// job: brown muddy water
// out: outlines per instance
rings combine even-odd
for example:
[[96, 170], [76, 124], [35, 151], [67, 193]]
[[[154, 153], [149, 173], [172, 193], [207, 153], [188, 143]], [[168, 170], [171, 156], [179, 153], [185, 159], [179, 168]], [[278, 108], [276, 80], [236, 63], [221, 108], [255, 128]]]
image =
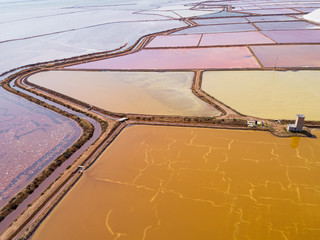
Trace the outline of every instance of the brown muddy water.
[[126, 128], [102, 155], [92, 167], [85, 171], [83, 176], [38, 228], [32, 239], [159, 239], [224, 239], [317, 239], [320, 235], [320, 163], [320, 131], [312, 132], [319, 138], [278, 138], [266, 132], [230, 130], [218, 130], [181, 127], [139, 126], [132, 126]]
[[320, 71], [310, 71], [302, 70], [300, 71], [207, 71], [203, 75], [202, 89], [209, 94], [219, 100], [236, 110], [244, 114], [252, 116], [274, 119], [295, 119], [297, 114], [304, 114], [307, 120], [320, 120]]
[[113, 112], [129, 113], [161, 115], [217, 116], [220, 113], [213, 107], [202, 101], [193, 94], [191, 90], [194, 72], [97, 72], [75, 71], [51, 71], [37, 74], [30, 77], [28, 81], [64, 94], [93, 105]]

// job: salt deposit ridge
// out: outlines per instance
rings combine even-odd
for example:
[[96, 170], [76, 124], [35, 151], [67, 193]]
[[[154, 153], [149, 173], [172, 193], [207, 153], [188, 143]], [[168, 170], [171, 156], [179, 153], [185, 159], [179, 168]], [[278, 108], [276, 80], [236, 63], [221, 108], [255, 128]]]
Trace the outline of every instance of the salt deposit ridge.
[[317, 9], [313, 11], [308, 14], [306, 14], [303, 18], [309, 21], [315, 22], [316, 23], [320, 23], [320, 9]]

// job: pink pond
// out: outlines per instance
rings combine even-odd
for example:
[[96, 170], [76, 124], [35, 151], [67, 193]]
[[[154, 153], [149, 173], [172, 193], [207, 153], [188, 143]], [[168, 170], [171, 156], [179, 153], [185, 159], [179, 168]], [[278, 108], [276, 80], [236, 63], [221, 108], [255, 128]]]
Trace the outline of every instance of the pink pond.
[[271, 40], [262, 34], [258, 32], [235, 32], [233, 33], [222, 33], [208, 34], [204, 34], [201, 40], [200, 45], [201, 46], [206, 46], [225, 45], [236, 45], [257, 44], [264, 44], [273, 43], [275, 42]]
[[232, 18], [224, 18], [206, 19], [200, 19], [192, 20], [195, 22], [200, 25], [207, 25], [222, 24], [239, 23], [245, 23], [249, 22], [244, 18], [236, 17]]
[[295, 14], [300, 12], [290, 9], [280, 8], [282, 9], [262, 9], [252, 10], [248, 10], [242, 11], [246, 13], [259, 14], [264, 15], [262, 14], [269, 15], [286, 14]]
[[254, 26], [249, 23], [241, 23], [237, 24], [228, 24], [212, 25], [208, 25], [195, 27], [189, 28], [173, 33], [174, 35], [179, 34], [192, 34], [209, 33], [228, 32], [232, 32], [251, 31], [255, 31], [257, 30]]
[[67, 68], [74, 69], [106, 69], [131, 70], [159, 69], [163, 70], [168, 69], [168, 70], [175, 69], [212, 69], [219, 68], [217, 69], [226, 68], [256, 68], [260, 67], [255, 59], [246, 47], [225, 47], [223, 48], [189, 48], [167, 49], [155, 50], [157, 49], [145, 49], [135, 53], [123, 56], [92, 62], [72, 66]]
[[201, 34], [197, 34], [199, 35], [170, 35], [158, 36], [153, 39], [147, 46], [147, 48], [152, 48], [171, 47], [188, 47], [186, 46], [194, 47], [198, 46], [199, 42], [201, 38]]
[[294, 21], [290, 22], [265, 22], [255, 23], [256, 26], [262, 30], [280, 30], [299, 29], [319, 29], [320, 27], [320, 26], [315, 25], [304, 21]]
[[78, 139], [81, 134], [81, 128], [73, 121], [50, 110], [28, 101], [9, 92], [0, 87], [0, 180], [0, 208], [4, 206], [8, 201], [24, 187], [41, 171]]
[[275, 65], [279, 67], [320, 67], [320, 59], [319, 55], [320, 51], [320, 45], [275, 45], [273, 46], [252, 46], [251, 48], [260, 61], [264, 67], [274, 67]]
[[283, 31], [262, 31], [262, 33], [279, 43], [320, 43], [320, 30], [287, 30]]
[[296, 18], [284, 15], [280, 15], [278, 16], [259, 16], [247, 17], [248, 20], [252, 22], [258, 22], [275, 21], [294, 21], [299, 19], [296, 19]]

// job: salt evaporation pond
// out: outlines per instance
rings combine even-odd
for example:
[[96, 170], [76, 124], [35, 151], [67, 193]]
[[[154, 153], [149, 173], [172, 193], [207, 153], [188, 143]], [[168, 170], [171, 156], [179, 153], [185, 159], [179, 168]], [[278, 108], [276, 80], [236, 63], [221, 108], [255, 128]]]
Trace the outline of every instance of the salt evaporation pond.
[[275, 16], [257, 16], [247, 17], [247, 19], [251, 22], [267, 22], [276, 21], [280, 22], [285, 21], [297, 21], [299, 20], [295, 18], [290, 16], [284, 15], [279, 15]]
[[246, 23], [249, 21], [244, 18], [236, 17], [232, 18], [217, 18], [209, 19], [211, 18], [205, 19], [198, 19], [192, 20], [195, 22], [200, 25], [207, 25], [224, 24], [241, 23]]
[[194, 47], [201, 46], [211, 46], [234, 45], [262, 44], [276, 43], [262, 34], [256, 31], [250, 32], [241, 32], [219, 33], [206, 34], [170, 35], [156, 36], [147, 46], [147, 48], [156, 48], [179, 47], [185, 47], [190, 46]]
[[319, 198], [320, 194], [320, 131], [314, 131], [318, 138], [278, 138], [265, 132], [203, 129], [193, 128], [148, 126], [132, 126], [124, 130], [92, 167], [85, 171], [82, 177], [44, 221], [35, 233], [32, 239], [153, 239], [218, 239], [315, 239], [319, 238], [320, 212]]
[[73, 121], [67, 118], [45, 108], [41, 107], [22, 98], [12, 94], [0, 88], [0, 176], [1, 180], [0, 185], [0, 206], [2, 206], [8, 201], [45, 167], [53, 160], [62, 153], [80, 137], [82, 131], [80, 127]]
[[288, 9], [283, 8], [275, 9], [272, 8], [268, 9], [252, 9], [244, 10], [243, 12], [245, 13], [261, 15], [271, 15], [288, 14], [295, 14], [300, 13], [297, 11], [292, 9], [286, 8]]
[[262, 31], [262, 33], [275, 41], [279, 43], [320, 43], [320, 30], [288, 30], [282, 31], [276, 30], [278, 31]]
[[[55, 1], [47, 0], [39, 1], [1, 2], [0, 15], [1, 30], [0, 41], [0, 74], [14, 68], [25, 65], [77, 56], [85, 54], [94, 53], [116, 49], [124, 45], [128, 47], [135, 43], [140, 37], [149, 34], [166, 30], [187, 26], [183, 21], [173, 20], [169, 17], [144, 13], [143, 10], [148, 10], [155, 9], [161, 6], [170, 6], [170, 0], [157, 0], [150, 2], [143, 2], [134, 0], [130, 1], [121, 2], [113, 0], [104, 1], [94, 0], [89, 1], [79, 0], [70, 2], [61, 0]], [[190, 1], [175, 1], [176, 4], [184, 5]], [[216, 12], [216, 10], [202, 12], [202, 14]], [[188, 10], [196, 14], [201, 12]], [[180, 18], [177, 14], [175, 18]]]
[[117, 57], [80, 64], [75, 65], [65, 68], [70, 69], [79, 69], [86, 70], [90, 69], [109, 70], [160, 70], [195, 69], [229, 68], [259, 68], [260, 66], [251, 53], [246, 47], [222, 47], [220, 48], [190, 48], [168, 49], [144, 49], [135, 53]]
[[93, 105], [113, 112], [164, 115], [213, 116], [220, 113], [213, 107], [199, 99], [192, 93], [191, 89], [194, 73], [192, 72], [97, 72], [75, 71], [51, 71], [36, 74], [28, 78], [31, 82]]
[[237, 32], [223, 33], [203, 34], [199, 46], [205, 46], [226, 45], [239, 45], [258, 44], [268, 44], [273, 43], [275, 42], [260, 33], [261, 32], [254, 31], [250, 32]]
[[249, 23], [240, 23], [238, 24], [230, 24], [212, 25], [208, 25], [200, 26], [189, 28], [182, 30], [178, 31], [172, 34], [190, 34], [209, 33], [229, 32], [236, 32], [251, 31], [255, 31], [257, 30], [254, 26]]
[[294, 119], [297, 113], [301, 113], [305, 115], [307, 120], [320, 120], [320, 110], [319, 106], [320, 98], [320, 71], [310, 71], [303, 70], [299, 71], [210, 71], [203, 73], [202, 89], [209, 94], [227, 105], [240, 112], [247, 115], [272, 119]]
[[[320, 49], [320, 45], [270, 45], [268, 46], [251, 46], [251, 48], [254, 53], [264, 67], [268, 67], [272, 68], [277, 67], [320, 67], [320, 60], [319, 55]], [[285, 37], [290, 39], [290, 36]]]
[[171, 47], [189, 47], [187, 46], [197, 47], [199, 43], [201, 38], [201, 34], [197, 34], [195, 35], [168, 35], [156, 36], [147, 46], [147, 48], [152, 48]]
[[255, 24], [259, 29], [264, 30], [279, 30], [296, 29], [294, 30], [301, 29], [319, 29], [320, 27], [316, 25], [303, 21], [295, 21], [289, 22], [265, 22], [255, 23]]

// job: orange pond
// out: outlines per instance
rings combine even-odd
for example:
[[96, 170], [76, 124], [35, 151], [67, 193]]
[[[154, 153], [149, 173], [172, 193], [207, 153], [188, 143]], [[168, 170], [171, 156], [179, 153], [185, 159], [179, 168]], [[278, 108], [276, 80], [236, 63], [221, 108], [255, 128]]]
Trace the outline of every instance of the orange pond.
[[43, 222], [35, 233], [32, 239], [157, 239], [161, 240], [166, 239], [224, 239], [320, 239], [320, 139], [320, 131], [312, 132], [319, 138], [278, 138], [266, 132], [149, 126], [132, 126], [126, 128], [97, 161], [92, 167], [85, 171], [82, 177], [66, 196]]
[[161, 115], [215, 116], [220, 114], [217, 110], [198, 98], [193, 94], [191, 89], [194, 73], [192, 72], [107, 72], [73, 71], [49, 71], [36, 74], [30, 77], [29, 81], [37, 84], [98, 107], [104, 109], [114, 112]]

